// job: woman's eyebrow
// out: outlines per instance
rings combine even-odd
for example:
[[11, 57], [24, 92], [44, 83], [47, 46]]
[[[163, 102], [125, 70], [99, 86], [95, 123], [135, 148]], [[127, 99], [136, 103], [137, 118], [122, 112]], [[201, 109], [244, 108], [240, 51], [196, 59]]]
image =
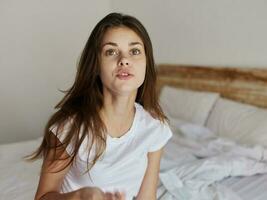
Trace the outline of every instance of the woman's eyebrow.
[[102, 47], [102, 49], [105, 45], [118, 46], [116, 43], [112, 42], [107, 42], [103, 44]]
[[[102, 48], [106, 45], [116, 46], [117, 48], [118, 44], [117, 43], [111, 42], [107, 42], [103, 44], [102, 47]], [[138, 42], [132, 42], [128, 44], [130, 45], [129, 46], [139, 45], [143, 46], [142, 43]]]
[[143, 44], [139, 42], [132, 42], [128, 44], [131, 46], [135, 45], [139, 45], [143, 46]]

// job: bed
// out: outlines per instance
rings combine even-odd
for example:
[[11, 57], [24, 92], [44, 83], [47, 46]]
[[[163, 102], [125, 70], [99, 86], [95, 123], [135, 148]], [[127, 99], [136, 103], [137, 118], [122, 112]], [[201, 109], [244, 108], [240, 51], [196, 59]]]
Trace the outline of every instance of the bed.
[[[267, 154], [265, 150], [267, 143], [267, 70], [250, 68], [243, 69], [239, 68], [231, 68], [196, 66], [170, 65], [159, 65], [157, 69], [158, 77], [157, 87], [162, 108], [168, 117], [174, 135], [165, 148], [161, 164], [160, 177], [157, 194], [158, 200], [169, 200], [180, 199], [191, 200], [195, 199], [202, 200], [267, 200], [267, 194]], [[41, 164], [41, 160], [31, 163], [25, 163], [21, 157], [31, 152], [40, 144], [41, 138], [32, 140], [0, 145], [0, 199], [24, 200], [33, 199], [37, 184]], [[196, 166], [193, 170], [189, 167]], [[229, 161], [232, 166], [228, 167]]]
[[7, 144], [1, 144], [0, 147], [0, 200], [27, 200], [34, 199], [34, 194], [36, 190], [37, 186], [39, 173], [41, 168], [41, 160], [34, 162], [26, 162], [22, 159], [25, 155], [29, 155], [31, 153], [38, 147], [41, 142], [41, 138], [37, 138], [39, 139], [34, 139], [30, 140]]
[[196, 66], [173, 65], [158, 65], [158, 89], [160, 96], [160, 103], [170, 122], [174, 135], [165, 148], [161, 164], [160, 181], [158, 192], [158, 199], [163, 200], [182, 199], [211, 200], [262, 200], [267, 199], [266, 149], [267, 145], [267, 69]]

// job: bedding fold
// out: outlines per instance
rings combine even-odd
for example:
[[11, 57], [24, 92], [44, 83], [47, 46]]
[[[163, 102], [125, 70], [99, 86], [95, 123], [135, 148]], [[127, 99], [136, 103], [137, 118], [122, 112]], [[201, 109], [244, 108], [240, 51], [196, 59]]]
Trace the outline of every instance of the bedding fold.
[[216, 137], [216, 135], [209, 133], [209, 137], [205, 134], [192, 134], [192, 130], [189, 128], [180, 128], [179, 133], [177, 133], [175, 142], [177, 146], [176, 151], [176, 159], [171, 162], [167, 154], [162, 160], [160, 176], [161, 188], [161, 195], [158, 191], [158, 200], [233, 200], [242, 200], [236, 192], [219, 182], [229, 177], [251, 176], [253, 175], [267, 173], [267, 150], [260, 146], [244, 146], [227, 139]]

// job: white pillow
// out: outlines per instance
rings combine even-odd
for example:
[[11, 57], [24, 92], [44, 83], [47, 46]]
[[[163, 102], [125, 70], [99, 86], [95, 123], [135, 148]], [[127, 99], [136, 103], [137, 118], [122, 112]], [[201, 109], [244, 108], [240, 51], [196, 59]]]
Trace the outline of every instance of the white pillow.
[[265, 109], [258, 108], [254, 106], [248, 105], [221, 98], [216, 102], [216, 103], [214, 108], [211, 113], [207, 121], [207, 127], [213, 131], [216, 134], [220, 136], [232, 139], [240, 143], [251, 145], [257, 144], [267, 146], [267, 110]]
[[219, 97], [219, 93], [203, 92], [195, 91], [175, 88], [167, 86], [162, 88], [159, 100], [161, 106], [163, 110], [167, 116], [177, 118], [200, 125], [204, 125], [212, 108], [216, 101]]

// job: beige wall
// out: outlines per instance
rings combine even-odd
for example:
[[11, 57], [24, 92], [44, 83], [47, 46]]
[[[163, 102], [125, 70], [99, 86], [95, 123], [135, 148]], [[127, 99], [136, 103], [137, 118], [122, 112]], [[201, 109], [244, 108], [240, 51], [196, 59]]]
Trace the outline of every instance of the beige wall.
[[54, 1], [50, 0], [43, 1], [39, 0], [0, 0], [0, 96], [0, 143], [23, 140], [36, 137], [42, 134], [43, 128], [53, 110], [53, 106], [60, 100], [63, 94], [58, 91], [58, 89], [67, 89], [73, 81], [76, 68], [77, 59], [94, 25], [105, 15], [109, 12], [109, 0], [99, 1], [82, 1], [58, 0]]
[[252, 67], [256, 66], [263, 67], [267, 67], [267, 7], [267, 0], [205, 0], [145, 0], [126, 1], [122, 0], [111, 0], [111, 6], [113, 10], [132, 14], [139, 18], [147, 28], [151, 36], [154, 46], [155, 60], [159, 63], [172, 63], [187, 64], [235, 66]]
[[253, 66], [267, 67], [267, 42], [266, 38], [267, 32], [267, 1], [263, 0], [170, 0], [137, 0], [133, 1], [117, 0], [92, 1], [84, 0], [75, 1], [67, 0], [46, 1], [36, 0], [0, 0], [0, 101], [0, 143], [24, 140], [41, 135], [45, 124], [53, 111], [53, 106], [64, 96], [57, 89], [67, 89], [73, 81], [78, 57], [94, 25], [105, 15], [111, 11], [118, 11], [134, 15], [142, 21], [150, 34], [154, 47], [155, 58], [157, 63], [200, 64], [205, 65], [228, 65], [248, 67]]

